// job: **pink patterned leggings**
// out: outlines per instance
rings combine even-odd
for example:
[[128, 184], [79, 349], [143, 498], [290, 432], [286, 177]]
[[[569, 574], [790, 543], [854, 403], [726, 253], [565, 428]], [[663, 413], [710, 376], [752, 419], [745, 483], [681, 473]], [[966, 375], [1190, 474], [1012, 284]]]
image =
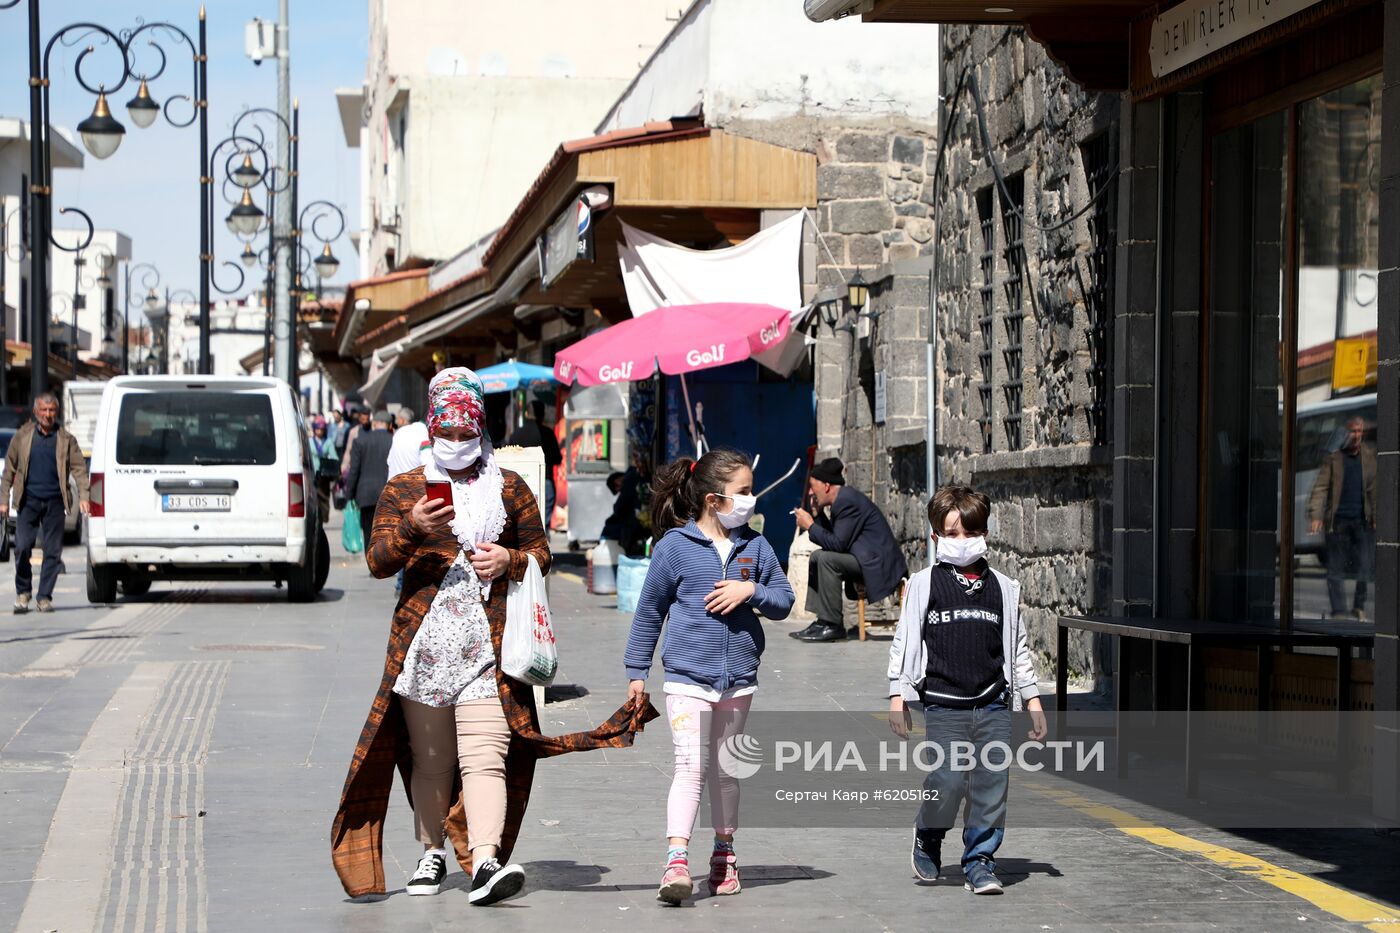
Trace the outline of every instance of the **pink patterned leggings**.
[[709, 778], [712, 822], [716, 834], [731, 834], [736, 830], [739, 800], [739, 781], [716, 765], [721, 744], [729, 737], [742, 732], [753, 696], [749, 694], [717, 702], [681, 695], [667, 694], [666, 701], [673, 741], [675, 761], [673, 779], [668, 798], [667, 819], [667, 836], [689, 839], [696, 821], [702, 789]]

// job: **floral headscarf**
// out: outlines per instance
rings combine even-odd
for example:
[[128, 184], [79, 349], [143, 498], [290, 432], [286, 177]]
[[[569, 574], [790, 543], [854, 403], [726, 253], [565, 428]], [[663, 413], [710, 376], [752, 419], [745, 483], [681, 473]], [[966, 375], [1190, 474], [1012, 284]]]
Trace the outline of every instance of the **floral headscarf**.
[[[485, 424], [484, 392], [481, 380], [473, 371], [462, 367], [440, 370], [429, 383], [427, 424], [430, 437], [435, 437], [441, 428], [473, 428], [480, 435], [481, 451], [477, 472], [465, 480], [452, 480], [430, 452], [425, 452], [424, 474], [428, 481], [451, 481], [455, 515], [450, 525], [464, 551], [470, 551], [478, 544], [496, 541], [504, 529], [506, 518], [503, 496], [503, 480]], [[489, 593], [490, 583], [479, 584], [483, 596]]]
[[484, 388], [481, 380], [474, 372], [462, 366], [442, 370], [434, 376], [429, 385], [428, 394], [429, 409], [426, 420], [430, 436], [435, 437], [441, 428], [469, 428], [485, 438], [485, 419]]

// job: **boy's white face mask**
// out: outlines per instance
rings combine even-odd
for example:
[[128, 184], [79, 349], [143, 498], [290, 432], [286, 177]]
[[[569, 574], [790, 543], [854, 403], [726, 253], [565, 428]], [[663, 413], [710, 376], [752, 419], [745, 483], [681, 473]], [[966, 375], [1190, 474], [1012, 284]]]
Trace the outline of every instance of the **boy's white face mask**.
[[939, 562], [959, 567], [966, 567], [975, 563], [987, 553], [987, 547], [985, 535], [957, 538], [935, 535], [936, 545], [936, 557]]

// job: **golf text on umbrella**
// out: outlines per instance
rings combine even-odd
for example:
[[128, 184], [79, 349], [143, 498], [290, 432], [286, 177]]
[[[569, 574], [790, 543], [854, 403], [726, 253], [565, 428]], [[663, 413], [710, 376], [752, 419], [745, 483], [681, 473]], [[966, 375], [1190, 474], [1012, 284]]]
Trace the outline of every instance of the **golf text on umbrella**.
[[612, 382], [620, 380], [630, 380], [634, 365], [634, 361], [628, 361], [616, 367], [602, 366], [599, 371], [599, 380], [602, 382]]
[[707, 351], [691, 350], [686, 353], [685, 359], [687, 364], [691, 366], [703, 366], [723, 362], [725, 354], [725, 344], [712, 345]]

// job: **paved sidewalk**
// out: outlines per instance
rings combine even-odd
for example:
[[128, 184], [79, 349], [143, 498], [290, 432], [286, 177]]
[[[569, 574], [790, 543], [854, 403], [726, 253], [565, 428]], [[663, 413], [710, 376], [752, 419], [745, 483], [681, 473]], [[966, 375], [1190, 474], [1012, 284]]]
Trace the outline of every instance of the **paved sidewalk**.
[[[409, 899], [401, 888], [418, 855], [404, 794], [396, 787], [386, 828], [386, 868], [394, 894], [379, 902], [354, 904], [345, 899], [329, 863], [329, 829], [350, 754], [379, 679], [394, 582], [371, 580], [360, 558], [337, 554], [327, 592], [311, 606], [291, 606], [269, 585], [156, 588], [147, 599], [87, 608], [78, 572], [63, 576], [54, 615], [0, 616], [0, 817], [7, 844], [0, 858], [0, 929], [338, 931], [458, 929], [467, 921], [508, 929], [900, 930], [943, 929], [1050, 930], [1365, 929], [1367, 921], [1400, 916], [1400, 842], [1366, 833], [1253, 833], [1249, 838], [1180, 825], [1147, 834], [1114, 829], [1011, 829], [999, 860], [1008, 891], [1002, 898], [975, 898], [962, 890], [955, 866], [946, 883], [919, 887], [909, 876], [907, 830], [750, 829], [737, 835], [745, 892], [736, 898], [698, 897], [682, 910], [656, 904], [671, 753], [665, 719], [654, 722], [632, 749], [582, 753], [542, 762], [515, 857], [528, 872], [527, 893], [478, 919], [471, 915], [456, 866], [442, 896]], [[611, 608], [612, 599], [584, 594], [576, 556], [551, 581], [562, 662], [559, 683], [579, 686], [582, 696], [549, 704], [542, 715], [546, 732], [587, 728], [622, 702], [627, 684], [620, 660], [630, 620]], [[770, 626], [758, 710], [874, 710], [882, 707], [886, 640], [803, 646], [783, 636], [790, 624]], [[9, 605], [12, 581], [0, 583], [0, 605]], [[81, 550], [68, 553], [69, 569], [82, 569]], [[705, 834], [697, 832], [696, 862], [703, 861]]]

